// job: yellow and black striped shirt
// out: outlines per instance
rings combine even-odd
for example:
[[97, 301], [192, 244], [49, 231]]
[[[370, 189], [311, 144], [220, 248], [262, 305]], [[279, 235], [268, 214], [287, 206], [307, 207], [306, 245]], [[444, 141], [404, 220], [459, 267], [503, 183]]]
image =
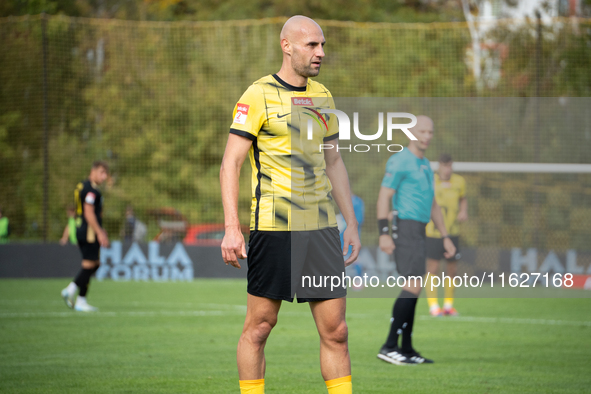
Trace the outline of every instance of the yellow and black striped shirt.
[[252, 179], [251, 230], [272, 231], [307, 231], [337, 226], [331, 194], [332, 187], [325, 171], [326, 165], [320, 145], [332, 139], [338, 138], [338, 125], [335, 116], [320, 113], [320, 109], [335, 109], [330, 92], [321, 84], [309, 79], [306, 87], [295, 87], [285, 82], [275, 75], [268, 75], [255, 82], [246, 90], [235, 107], [230, 132], [252, 140], [249, 156], [252, 169]]

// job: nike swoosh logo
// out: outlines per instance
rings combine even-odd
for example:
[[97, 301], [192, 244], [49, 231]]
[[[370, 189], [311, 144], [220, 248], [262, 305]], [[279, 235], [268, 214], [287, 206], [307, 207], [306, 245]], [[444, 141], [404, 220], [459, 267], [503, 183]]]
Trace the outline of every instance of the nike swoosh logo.
[[284, 117], [290, 114], [291, 113], [286, 113], [288, 114], [279, 115], [278, 113], [277, 118], [279, 119]]

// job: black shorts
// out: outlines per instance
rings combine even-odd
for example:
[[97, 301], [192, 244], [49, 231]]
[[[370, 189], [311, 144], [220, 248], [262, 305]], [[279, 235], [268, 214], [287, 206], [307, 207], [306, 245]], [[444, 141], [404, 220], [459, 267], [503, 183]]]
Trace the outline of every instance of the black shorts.
[[345, 297], [347, 291], [342, 286], [331, 288], [331, 281], [326, 282], [327, 277], [343, 277], [345, 270], [338, 229], [333, 227], [314, 231], [261, 231], [255, 230], [250, 232], [248, 256], [247, 290], [250, 295], [292, 302], [296, 296], [298, 302], [310, 302]]
[[[440, 260], [445, 259], [444, 254], [445, 250], [443, 244], [443, 238], [435, 238], [427, 237], [426, 240], [427, 254], [427, 258], [436, 260]], [[458, 261], [461, 257], [459, 246], [459, 236], [449, 236], [456, 248], [456, 254], [451, 258], [446, 260], [451, 262]]]
[[78, 244], [79, 248], [82, 253], [83, 260], [99, 261], [100, 257], [100, 245], [97, 240], [97, 242], [90, 243], [85, 240], [87, 239], [82, 239], [78, 238]]
[[413, 276], [424, 276], [426, 273], [426, 238], [425, 231], [426, 223], [420, 222], [413, 220], [398, 219], [397, 224], [398, 228], [395, 243], [394, 258], [399, 275], [404, 277]]

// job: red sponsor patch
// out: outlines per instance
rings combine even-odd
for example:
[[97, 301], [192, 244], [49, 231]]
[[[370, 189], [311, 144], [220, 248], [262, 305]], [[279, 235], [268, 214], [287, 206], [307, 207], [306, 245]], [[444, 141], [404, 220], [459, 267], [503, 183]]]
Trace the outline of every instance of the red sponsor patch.
[[300, 105], [304, 106], [305, 105], [312, 106], [313, 104], [313, 102], [311, 98], [305, 97], [292, 97], [292, 104], [295, 105]]
[[237, 112], [240, 112], [244, 114], [245, 115], [247, 115], [249, 111], [249, 105], [238, 103], [237, 106]]
[[236, 109], [236, 115], [235, 113], [234, 123], [245, 125], [250, 106], [245, 104], [239, 103], [238, 102]]

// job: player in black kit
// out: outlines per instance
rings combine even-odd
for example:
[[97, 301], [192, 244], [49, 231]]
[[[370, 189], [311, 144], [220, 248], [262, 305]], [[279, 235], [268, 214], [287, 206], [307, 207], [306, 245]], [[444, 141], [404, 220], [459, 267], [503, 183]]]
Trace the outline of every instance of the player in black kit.
[[[92, 312], [98, 309], [87, 303], [86, 296], [91, 276], [98, 270], [100, 263], [100, 246], [108, 247], [109, 241], [106, 233], [102, 226], [102, 212], [103, 198], [98, 188], [108, 177], [108, 164], [102, 161], [95, 161], [92, 166], [89, 178], [77, 185], [74, 193], [76, 208], [76, 233], [78, 244], [82, 254], [82, 267], [72, 283], [62, 290], [61, 295], [68, 307], [83, 312]], [[79, 289], [79, 293], [76, 299], [76, 293]]]

